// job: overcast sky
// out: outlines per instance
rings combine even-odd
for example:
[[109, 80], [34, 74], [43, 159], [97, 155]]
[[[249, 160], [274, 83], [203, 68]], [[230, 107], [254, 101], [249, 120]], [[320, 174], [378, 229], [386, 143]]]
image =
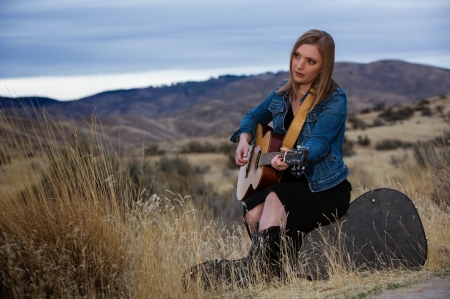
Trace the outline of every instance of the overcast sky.
[[190, 80], [202, 80], [222, 74], [255, 74], [269, 71], [288, 70], [289, 53], [295, 40], [308, 29], [317, 28], [327, 31], [334, 37], [336, 44], [336, 61], [367, 63], [385, 59], [398, 59], [450, 69], [450, 1], [446, 0], [333, 0], [274, 0], [189, 0], [128, 0], [124, 1], [98, 0], [0, 0], [0, 95], [23, 96], [28, 95], [47, 96], [62, 100], [75, 99], [106, 90], [166, 84]]

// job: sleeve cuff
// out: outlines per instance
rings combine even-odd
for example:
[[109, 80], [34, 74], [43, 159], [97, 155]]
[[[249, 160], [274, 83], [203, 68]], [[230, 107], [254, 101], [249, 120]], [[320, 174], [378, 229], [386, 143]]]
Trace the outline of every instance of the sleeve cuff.
[[235, 143], [239, 142], [239, 138], [241, 133], [247, 133], [251, 138], [251, 142], [253, 142], [255, 138], [255, 133], [252, 131], [244, 129], [240, 129], [237, 131], [231, 136], [230, 141], [234, 142]]

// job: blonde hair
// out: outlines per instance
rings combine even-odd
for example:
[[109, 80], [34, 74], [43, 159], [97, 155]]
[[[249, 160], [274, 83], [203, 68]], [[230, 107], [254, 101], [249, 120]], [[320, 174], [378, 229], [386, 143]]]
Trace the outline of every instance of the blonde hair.
[[317, 77], [312, 84], [316, 91], [316, 96], [313, 104], [311, 110], [318, 104], [327, 98], [331, 96], [334, 90], [338, 85], [332, 78], [333, 68], [334, 70], [335, 50], [335, 46], [334, 41], [330, 34], [324, 31], [314, 29], [306, 32], [296, 41], [292, 49], [290, 59], [290, 70], [289, 79], [286, 84], [279, 88], [276, 93], [280, 95], [287, 92], [289, 96], [295, 96], [300, 94], [300, 89], [299, 84], [294, 81], [292, 70], [292, 60], [295, 52], [302, 44], [311, 44], [316, 45], [323, 61], [322, 69]]

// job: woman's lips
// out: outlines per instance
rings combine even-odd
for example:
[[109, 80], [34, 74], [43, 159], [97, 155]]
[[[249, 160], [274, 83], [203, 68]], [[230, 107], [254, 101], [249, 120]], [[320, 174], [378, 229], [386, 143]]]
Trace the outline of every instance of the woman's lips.
[[304, 74], [297, 72], [295, 72], [296, 76], [300, 77], [304, 77]]

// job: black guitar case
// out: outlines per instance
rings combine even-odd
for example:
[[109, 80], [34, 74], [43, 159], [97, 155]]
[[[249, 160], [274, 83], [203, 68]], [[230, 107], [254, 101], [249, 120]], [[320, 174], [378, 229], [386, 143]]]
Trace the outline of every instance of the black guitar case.
[[347, 212], [342, 218], [332, 224], [321, 227], [309, 233], [304, 237], [303, 244], [299, 253], [300, 272], [301, 276], [311, 279], [326, 279], [333, 263], [338, 262], [350, 269], [360, 271], [400, 268], [418, 270], [424, 265], [427, 257], [427, 242], [423, 227], [416, 208], [412, 202], [404, 193], [391, 189], [383, 188], [367, 192], [351, 203]]

